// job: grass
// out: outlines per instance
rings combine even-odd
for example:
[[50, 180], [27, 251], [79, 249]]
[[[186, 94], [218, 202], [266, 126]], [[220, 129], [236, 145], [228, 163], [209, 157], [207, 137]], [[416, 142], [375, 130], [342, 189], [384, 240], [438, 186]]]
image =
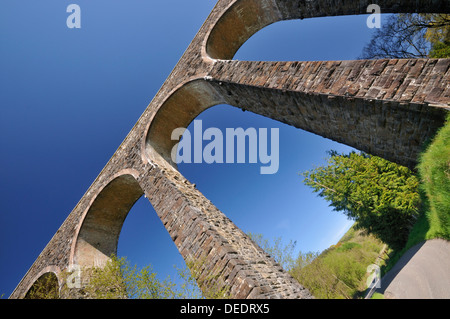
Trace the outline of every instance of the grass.
[[384, 295], [380, 293], [375, 292], [370, 299], [384, 299]]
[[292, 276], [298, 280], [303, 285], [318, 299], [346, 299], [359, 298], [363, 297], [367, 287], [366, 280], [368, 276], [367, 267], [376, 262], [381, 250], [383, 249], [384, 243], [372, 235], [367, 235], [364, 230], [359, 230], [353, 225], [335, 246], [333, 245], [319, 254], [300, 254], [297, 260], [297, 265], [292, 268], [290, 272]]
[[421, 204], [419, 217], [409, 235], [408, 240], [404, 248], [400, 251], [390, 252], [391, 257], [385, 267], [381, 268], [383, 274], [390, 270], [405, 252], [415, 245], [430, 239], [439, 238], [450, 240], [450, 112], [447, 117], [446, 124], [440, 129], [421, 155], [419, 161], [417, 168], [420, 179], [420, 188]]
[[429, 228], [424, 235], [426, 239], [439, 238], [450, 239], [450, 114], [448, 114], [446, 123], [438, 132], [433, 141], [422, 155], [419, 162], [418, 169], [421, 180], [421, 189], [424, 193], [426, 197], [425, 214], [428, 220]]

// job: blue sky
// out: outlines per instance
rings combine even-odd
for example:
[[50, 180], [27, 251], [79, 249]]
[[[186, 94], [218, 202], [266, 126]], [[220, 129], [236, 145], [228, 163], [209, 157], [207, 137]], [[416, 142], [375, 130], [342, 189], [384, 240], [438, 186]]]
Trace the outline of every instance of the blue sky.
[[[189, 44], [215, 4], [213, 0], [176, 0], [154, 1], [133, 0], [97, 1], [3, 0], [0, 7], [0, 292], [7, 298], [107, 162], [149, 103]], [[335, 243], [351, 224], [345, 217], [331, 210], [326, 203], [303, 185], [298, 173], [322, 164], [327, 150], [350, 151], [348, 147], [257, 115], [221, 104], [199, 115], [204, 127], [280, 128], [280, 167], [276, 175], [259, 175], [260, 164], [180, 164], [179, 170], [243, 231], [263, 234], [269, 240], [280, 236], [284, 241], [297, 240], [297, 251], [320, 251]], [[366, 26], [366, 16], [358, 16], [281, 22], [265, 28], [250, 39], [235, 56], [240, 60], [336, 60], [357, 58], [373, 31]], [[141, 267], [150, 263], [160, 275], [174, 274], [173, 265], [183, 266], [181, 258], [148, 201], [144, 197], [136, 203], [126, 220], [119, 241], [118, 253]], [[67, 7], [72, 2], [81, 7], [81, 29], [70, 29], [66, 27]]]

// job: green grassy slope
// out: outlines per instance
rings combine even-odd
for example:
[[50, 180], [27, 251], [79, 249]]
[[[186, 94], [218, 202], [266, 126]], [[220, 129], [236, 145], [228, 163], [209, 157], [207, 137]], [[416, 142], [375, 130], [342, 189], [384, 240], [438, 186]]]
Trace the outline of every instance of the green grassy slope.
[[[296, 266], [291, 270], [291, 274], [301, 283], [310, 290], [315, 297], [321, 299], [349, 299], [362, 297], [367, 287], [366, 280], [369, 274], [367, 271], [368, 266], [377, 262], [383, 261], [383, 259], [379, 259], [380, 253], [384, 251], [385, 246], [382, 242], [371, 235], [366, 235], [364, 231], [355, 229], [355, 224], [341, 239], [337, 244], [332, 246], [319, 254], [307, 254], [300, 256]], [[381, 257], [385, 257], [384, 252]]]

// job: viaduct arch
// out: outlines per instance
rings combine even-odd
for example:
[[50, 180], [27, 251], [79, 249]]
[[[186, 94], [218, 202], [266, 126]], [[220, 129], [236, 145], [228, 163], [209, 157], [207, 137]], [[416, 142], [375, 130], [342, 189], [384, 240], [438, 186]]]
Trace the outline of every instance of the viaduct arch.
[[[170, 151], [175, 142], [170, 140], [172, 129], [186, 126], [203, 110], [217, 104], [229, 104], [323, 136], [409, 167], [414, 168], [422, 144], [432, 136], [443, 123], [450, 104], [450, 59], [423, 59], [289, 62], [239, 61], [231, 60], [241, 45], [256, 32], [269, 24], [283, 20], [366, 13], [370, 0], [219, 0], [209, 16], [161, 88], [120, 146], [17, 286], [10, 298], [23, 298], [36, 280], [49, 268], [65, 270], [74, 265], [102, 264], [116, 250], [118, 234], [128, 212], [136, 200], [143, 194], [149, 199], [184, 259], [202, 259], [205, 263], [199, 278], [212, 273], [217, 274], [230, 289], [233, 298], [312, 298], [311, 294], [288, 274], [269, 256], [256, 245], [188, 181], [177, 170], [170, 158]], [[383, 13], [450, 13], [450, 3], [445, 0], [377, 0]]]

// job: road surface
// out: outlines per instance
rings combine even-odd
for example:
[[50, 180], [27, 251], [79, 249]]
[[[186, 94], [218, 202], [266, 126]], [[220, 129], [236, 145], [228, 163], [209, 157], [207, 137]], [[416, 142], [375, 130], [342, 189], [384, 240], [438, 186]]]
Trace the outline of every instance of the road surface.
[[384, 294], [385, 298], [394, 299], [450, 299], [450, 242], [442, 239], [435, 239], [426, 241], [415, 246], [406, 252], [397, 263], [381, 280], [381, 288], [377, 289], [377, 292]]

